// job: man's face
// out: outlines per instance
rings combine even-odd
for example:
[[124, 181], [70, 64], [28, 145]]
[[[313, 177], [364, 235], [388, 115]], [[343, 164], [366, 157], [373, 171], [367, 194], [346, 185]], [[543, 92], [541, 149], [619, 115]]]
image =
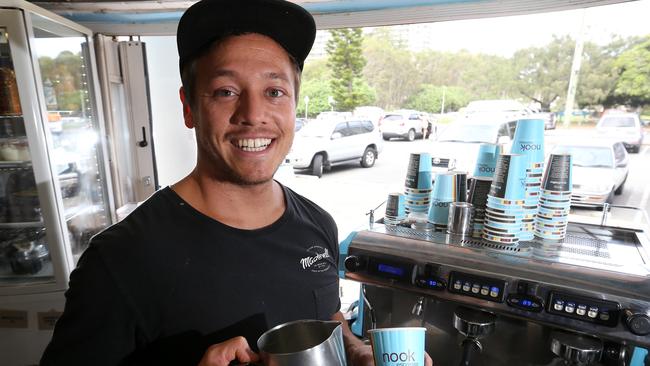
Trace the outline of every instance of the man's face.
[[185, 122], [187, 126], [196, 128], [199, 169], [213, 178], [239, 184], [258, 184], [270, 181], [275, 171], [290, 149], [294, 135], [296, 77], [293, 65], [284, 49], [269, 37], [257, 34], [228, 37], [196, 62], [195, 93], [195, 107], [191, 110], [185, 105]]

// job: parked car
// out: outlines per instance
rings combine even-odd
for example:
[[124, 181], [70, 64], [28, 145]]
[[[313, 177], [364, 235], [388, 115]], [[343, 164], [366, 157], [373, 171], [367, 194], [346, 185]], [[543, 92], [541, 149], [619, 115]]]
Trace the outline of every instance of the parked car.
[[573, 162], [572, 191], [571, 206], [586, 206], [601, 205], [606, 202], [611, 203], [614, 196], [622, 194], [629, 171], [628, 160], [628, 154], [622, 142], [609, 139], [589, 138], [587, 139], [573, 139], [572, 141], [560, 142], [551, 149], [550, 153], [568, 153], [572, 155]]
[[383, 142], [377, 128], [370, 120], [351, 120], [347, 121], [338, 119], [333, 120], [319, 120], [313, 121], [303, 127], [295, 136], [293, 145], [286, 159], [298, 170], [307, 170], [313, 175], [321, 177], [324, 171], [335, 165], [358, 161], [363, 168], [373, 167], [383, 147]]
[[381, 118], [385, 115], [385, 111], [382, 108], [374, 106], [359, 106], [354, 109], [353, 113], [353, 118], [358, 119], [371, 120], [377, 127]]
[[556, 124], [557, 122], [555, 113], [551, 112], [538, 112], [532, 116], [540, 118], [544, 120], [544, 126], [545, 130], [552, 130], [556, 129]]
[[524, 116], [530, 115], [532, 111], [516, 100], [477, 100], [469, 102], [467, 106], [463, 108], [461, 120], [482, 120], [486, 119], [497, 120], [504, 122], [518, 119]]
[[615, 111], [606, 111], [596, 125], [596, 129], [601, 135], [621, 140], [628, 151], [638, 153], [642, 144], [644, 135], [642, 123], [637, 113], [631, 113]]
[[432, 130], [432, 124], [426, 113], [424, 113], [412, 110], [399, 110], [388, 113], [380, 120], [379, 124], [383, 139], [388, 140], [392, 138], [399, 138], [406, 139], [409, 141], [414, 141], [417, 137], [424, 138], [428, 138]]
[[350, 112], [328, 111], [324, 111], [320, 113], [319, 113], [316, 118], [318, 120], [323, 120], [342, 119], [340, 120], [348, 119], [352, 117], [352, 113]]
[[431, 154], [433, 161], [433, 165], [436, 170], [444, 170], [454, 168], [461, 171], [466, 171], [469, 175], [473, 174], [476, 164], [479, 149], [481, 143], [490, 143], [502, 145], [502, 151], [509, 151], [510, 149], [516, 126], [516, 121], [500, 122], [496, 122], [488, 120], [478, 121], [468, 121], [460, 120], [451, 124], [443, 131], [438, 136], [431, 150]]
[[295, 120], [295, 124], [294, 131], [299, 131], [306, 123], [307, 125], [307, 119], [305, 118], [296, 118]]

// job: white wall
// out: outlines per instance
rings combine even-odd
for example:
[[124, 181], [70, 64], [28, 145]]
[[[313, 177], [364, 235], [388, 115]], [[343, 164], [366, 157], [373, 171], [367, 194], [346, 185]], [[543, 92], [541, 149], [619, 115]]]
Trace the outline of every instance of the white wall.
[[186, 128], [183, 121], [182, 108], [178, 92], [181, 82], [178, 67], [178, 56], [175, 36], [142, 37], [142, 41], [146, 43], [147, 60], [149, 75], [150, 96], [152, 112], [154, 146], [159, 186], [164, 187], [174, 183], [182, 178], [192, 170], [196, 162], [196, 147], [194, 131]]

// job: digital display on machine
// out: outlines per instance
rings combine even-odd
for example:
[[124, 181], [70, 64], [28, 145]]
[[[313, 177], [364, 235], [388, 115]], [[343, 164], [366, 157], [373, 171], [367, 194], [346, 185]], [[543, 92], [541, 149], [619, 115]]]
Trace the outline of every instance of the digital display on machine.
[[385, 264], [378, 264], [377, 266], [378, 272], [390, 274], [398, 276], [404, 276], [404, 272], [405, 272], [403, 268], [393, 266]]
[[533, 302], [529, 300], [523, 300], [519, 303], [522, 305], [527, 307], [531, 307], [533, 304]]

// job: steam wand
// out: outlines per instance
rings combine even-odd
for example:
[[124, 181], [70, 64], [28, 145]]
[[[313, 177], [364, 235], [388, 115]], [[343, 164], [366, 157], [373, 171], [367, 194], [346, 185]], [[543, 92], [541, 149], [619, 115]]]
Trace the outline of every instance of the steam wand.
[[378, 206], [366, 213], [366, 215], [369, 215], [369, 229], [371, 229], [373, 228], [374, 220], [374, 212], [387, 202], [386, 201], [382, 201]]

